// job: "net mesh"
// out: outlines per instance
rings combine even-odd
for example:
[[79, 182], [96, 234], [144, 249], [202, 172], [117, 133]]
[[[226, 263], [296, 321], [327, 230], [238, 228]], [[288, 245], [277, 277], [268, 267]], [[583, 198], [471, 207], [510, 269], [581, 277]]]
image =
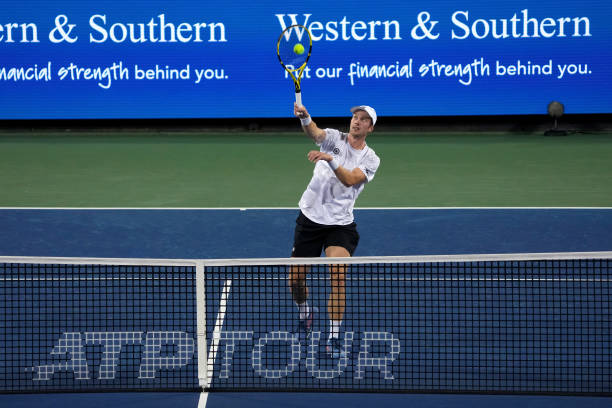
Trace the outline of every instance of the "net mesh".
[[121, 265], [82, 265], [5, 263], [0, 265], [0, 391], [80, 391], [91, 390], [196, 389], [199, 385], [196, 365], [193, 358], [198, 356], [193, 338], [196, 328], [195, 267], [183, 266]]
[[[432, 260], [426, 261], [352, 258], [346, 266], [330, 266], [323, 260], [300, 260], [306, 273], [309, 308], [315, 311], [310, 333], [300, 328], [298, 311], [288, 279], [296, 260], [265, 260], [204, 262], [199, 276], [195, 265], [128, 265], [0, 263], [0, 392], [111, 390], [207, 390], [452, 392], [549, 393], [610, 395], [612, 390], [610, 258], [600, 256], [583, 259]], [[340, 303], [329, 303], [330, 293], [340, 291], [344, 286], [345, 308], [339, 337], [340, 355], [329, 355], [327, 348], [330, 326], [328, 309]], [[330, 279], [331, 270], [344, 273], [345, 279]], [[197, 289], [198, 278], [204, 280], [201, 293]]]
[[328, 265], [311, 265], [308, 282], [310, 306], [319, 308], [311, 335], [297, 332], [298, 310], [287, 287], [287, 267], [213, 268], [208, 274], [207, 309], [214, 309], [228, 283], [232, 286], [218, 351], [222, 357], [215, 362], [213, 388], [229, 389], [242, 388], [278, 390], [294, 389], [379, 391], [597, 393], [610, 391], [610, 268], [607, 260], [583, 260], [579, 261], [541, 261], [391, 264], [358, 264], [348, 266], [346, 284], [346, 308], [339, 338], [347, 357], [331, 358], [326, 349], [330, 323], [326, 311], [331, 288]]

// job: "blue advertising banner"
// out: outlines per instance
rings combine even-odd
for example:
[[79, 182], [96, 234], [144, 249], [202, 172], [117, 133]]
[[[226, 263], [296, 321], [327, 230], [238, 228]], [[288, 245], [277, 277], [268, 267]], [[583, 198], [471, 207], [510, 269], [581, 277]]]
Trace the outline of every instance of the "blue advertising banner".
[[[94, 2], [25, 0], [4, 5], [0, 10], [0, 119], [211, 118], [279, 118], [292, 116], [293, 83], [276, 58], [276, 42], [282, 30], [292, 24], [302, 24], [310, 29], [313, 41], [312, 54], [302, 80], [303, 102], [314, 116], [345, 116], [350, 106], [364, 104], [373, 105], [381, 116], [545, 114], [547, 104], [554, 99], [564, 103], [567, 113], [612, 113], [612, 25], [612, 3], [606, 0], [564, 1], [468, 1], [398, 2], [312, 1], [301, 4], [283, 4], [271, 1], [130, 1], [103, 0]], [[290, 38], [297, 44], [305, 38]]]

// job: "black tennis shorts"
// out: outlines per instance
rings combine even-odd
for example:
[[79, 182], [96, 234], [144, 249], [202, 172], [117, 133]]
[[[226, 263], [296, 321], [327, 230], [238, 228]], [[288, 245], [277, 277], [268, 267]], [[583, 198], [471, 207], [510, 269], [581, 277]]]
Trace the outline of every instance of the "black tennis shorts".
[[357, 231], [355, 222], [348, 225], [324, 225], [313, 222], [309, 219], [300, 211], [298, 218], [296, 220], [296, 226], [294, 234], [294, 243], [291, 257], [319, 257], [324, 249], [330, 246], [337, 246], [345, 248], [352, 257], [359, 241], [359, 235]]

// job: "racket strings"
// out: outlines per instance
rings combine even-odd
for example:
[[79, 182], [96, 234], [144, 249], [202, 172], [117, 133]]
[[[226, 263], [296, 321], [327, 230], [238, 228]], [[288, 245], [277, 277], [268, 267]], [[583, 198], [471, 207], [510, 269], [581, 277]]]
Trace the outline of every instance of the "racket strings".
[[[309, 58], [311, 43], [309, 32], [304, 26], [290, 26], [283, 31], [278, 40], [278, 56], [282, 63], [288, 71], [293, 72], [303, 69]], [[295, 49], [298, 44], [302, 46], [301, 50], [299, 46]]]
[[292, 43], [288, 43], [282, 44], [279, 48], [279, 55], [283, 63], [288, 70], [292, 71], [296, 71], [306, 64], [307, 60], [307, 54], [305, 50], [302, 54], [296, 54], [293, 49], [297, 41]]

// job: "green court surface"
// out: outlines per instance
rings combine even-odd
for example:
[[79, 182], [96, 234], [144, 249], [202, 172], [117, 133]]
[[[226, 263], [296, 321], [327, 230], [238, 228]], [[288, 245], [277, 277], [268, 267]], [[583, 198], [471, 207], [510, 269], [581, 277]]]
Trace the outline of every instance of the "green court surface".
[[[283, 133], [112, 132], [29, 132], [0, 134], [0, 207], [295, 207], [311, 175], [313, 165], [306, 160], [306, 152], [317, 147], [299, 131]], [[375, 179], [364, 191], [356, 203], [358, 207], [612, 207], [612, 133], [576, 134], [564, 137], [546, 137], [534, 134], [500, 133], [426, 133], [376, 132], [368, 137], [368, 143], [381, 158], [381, 165]]]

